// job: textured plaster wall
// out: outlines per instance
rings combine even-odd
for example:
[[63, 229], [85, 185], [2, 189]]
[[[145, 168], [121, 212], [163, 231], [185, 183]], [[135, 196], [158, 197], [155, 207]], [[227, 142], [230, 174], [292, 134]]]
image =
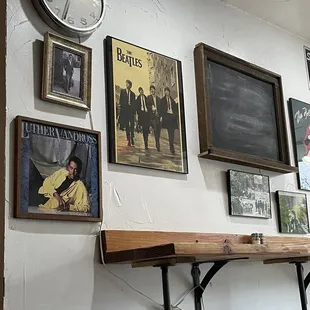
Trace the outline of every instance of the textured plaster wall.
[[[6, 310], [49, 310], [154, 309], [154, 304], [138, 295], [112, 276], [99, 264], [96, 237], [99, 228], [98, 224], [24, 220], [12, 219], [14, 154], [13, 145], [14, 135], [12, 121], [17, 114], [102, 131], [103, 178], [117, 188], [122, 204], [120, 208], [114, 196], [110, 200], [108, 184], [104, 184], [104, 227], [110, 229], [158, 230], [243, 233], [258, 231], [273, 235], [277, 234], [275, 207], [273, 203], [273, 219], [267, 220], [231, 218], [228, 214], [225, 172], [229, 167], [254, 172], [258, 169], [244, 168], [196, 158], [199, 151], [193, 59], [193, 47], [201, 41], [282, 75], [285, 100], [291, 97], [310, 102], [310, 93], [308, 88], [303, 53], [303, 41], [262, 21], [226, 5], [224, 1], [200, 0], [108, 0], [107, 13], [101, 28], [83, 43], [93, 48], [93, 64], [92, 111], [88, 114], [72, 109], [43, 102], [39, 98], [41, 77], [43, 33], [50, 30], [33, 9], [30, 1], [9, 0], [7, 10], [7, 42], [8, 46], [7, 67], [7, 109], [6, 234], [5, 272], [6, 276]], [[107, 34], [182, 60], [189, 164], [190, 173], [186, 176], [107, 164], [106, 111], [103, 58], [103, 40]], [[206, 308], [211, 310], [247, 310], [299, 309], [299, 297], [294, 267], [289, 265], [265, 266], [258, 264], [234, 263], [222, 270], [214, 280], [205, 295]], [[132, 269], [128, 266], [111, 266], [112, 270], [156, 301], [162, 302], [160, 272], [154, 268]], [[189, 265], [171, 268], [171, 293], [173, 302], [192, 286]], [[271, 190], [295, 190], [297, 185], [295, 175], [282, 176], [268, 173], [271, 177]], [[193, 301], [190, 295], [180, 307], [184, 309], [193, 309]]]

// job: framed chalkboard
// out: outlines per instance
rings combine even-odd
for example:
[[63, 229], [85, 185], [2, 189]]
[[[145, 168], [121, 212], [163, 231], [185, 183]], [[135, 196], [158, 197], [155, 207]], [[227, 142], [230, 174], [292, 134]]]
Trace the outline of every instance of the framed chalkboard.
[[244, 61], [201, 43], [196, 46], [194, 54], [195, 58], [195, 64], [197, 99], [201, 157], [235, 163], [283, 173], [295, 172], [296, 168], [290, 165], [282, 88], [281, 76]]

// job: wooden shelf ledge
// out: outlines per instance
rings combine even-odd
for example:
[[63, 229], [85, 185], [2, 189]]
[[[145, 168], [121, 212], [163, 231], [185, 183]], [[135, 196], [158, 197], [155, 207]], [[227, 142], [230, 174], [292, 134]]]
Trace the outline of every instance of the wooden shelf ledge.
[[308, 261], [310, 257], [310, 238], [286, 237], [266, 237], [266, 245], [257, 245], [251, 244], [251, 236], [247, 235], [213, 234], [191, 233], [158, 232], [146, 231], [110, 231], [102, 231], [105, 263], [131, 263], [133, 267], [142, 267], [147, 266], [162, 265], [208, 261], [212, 262], [226, 260], [239, 260], [262, 261], [269, 264], [274, 263], [302, 261]]

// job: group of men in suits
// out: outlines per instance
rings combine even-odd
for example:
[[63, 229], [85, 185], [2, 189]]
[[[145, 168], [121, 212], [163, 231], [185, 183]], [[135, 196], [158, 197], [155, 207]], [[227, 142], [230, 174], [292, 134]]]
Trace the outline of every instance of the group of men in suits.
[[178, 106], [174, 100], [170, 95], [170, 88], [165, 87], [164, 92], [165, 94], [163, 98], [159, 98], [156, 94], [156, 90], [154, 85], [150, 85], [150, 95], [146, 96], [142, 87], [138, 88], [139, 95], [136, 97], [135, 93], [131, 90], [132, 86], [132, 82], [130, 80], [126, 80], [126, 89], [121, 89], [120, 96], [120, 106], [119, 123], [121, 129], [126, 129], [126, 134], [128, 146], [134, 146], [135, 116], [138, 115], [138, 125], [142, 128], [145, 150], [148, 150], [148, 140], [151, 126], [153, 129], [157, 151], [160, 152], [160, 139], [161, 129], [167, 129], [171, 154], [175, 154], [174, 141], [174, 137], [175, 131], [178, 127]]

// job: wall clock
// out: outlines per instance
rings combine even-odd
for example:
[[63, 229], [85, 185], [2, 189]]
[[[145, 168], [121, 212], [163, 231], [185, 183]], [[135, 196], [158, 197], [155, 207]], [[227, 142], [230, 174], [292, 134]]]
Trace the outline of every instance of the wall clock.
[[84, 36], [89, 35], [98, 28], [102, 21], [104, 16], [106, 7], [105, 0], [32, 0], [33, 3], [39, 14], [48, 25], [55, 30], [65, 35], [73, 37]]

